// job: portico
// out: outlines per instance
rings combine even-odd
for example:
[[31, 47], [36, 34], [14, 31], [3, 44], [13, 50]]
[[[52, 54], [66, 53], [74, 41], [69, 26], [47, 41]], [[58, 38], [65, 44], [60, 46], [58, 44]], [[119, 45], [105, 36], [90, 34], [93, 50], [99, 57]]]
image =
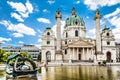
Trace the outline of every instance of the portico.
[[79, 40], [75, 42], [68, 45], [68, 50], [69, 60], [78, 61], [82, 60], [83, 61], [93, 60], [94, 58], [93, 54], [94, 56], [94, 45], [83, 40]]

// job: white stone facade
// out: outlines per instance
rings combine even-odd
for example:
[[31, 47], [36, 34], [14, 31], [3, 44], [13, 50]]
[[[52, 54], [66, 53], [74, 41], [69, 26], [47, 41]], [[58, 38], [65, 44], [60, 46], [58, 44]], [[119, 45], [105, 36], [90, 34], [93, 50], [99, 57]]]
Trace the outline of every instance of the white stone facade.
[[[97, 31], [98, 29], [99, 33], [96, 32], [97, 38], [95, 39], [90, 38], [86, 38], [86, 28], [84, 20], [79, 16], [76, 13], [76, 11], [74, 7], [72, 10], [72, 15], [66, 19], [66, 22], [63, 33], [63, 35], [62, 39], [60, 35], [61, 33], [60, 29], [61, 31], [60, 25], [61, 25], [60, 21], [62, 17], [62, 16], [59, 9], [56, 14], [56, 30], [57, 34], [55, 35], [58, 37], [55, 37], [54, 30], [53, 32], [51, 28], [46, 28], [46, 29], [42, 36], [42, 61], [51, 61], [56, 62], [54, 61], [67, 62], [84, 61], [101, 61], [105, 60], [109, 62], [116, 62], [116, 53], [115, 42], [114, 35], [113, 35], [111, 30], [105, 27], [102, 31], [101, 33], [100, 29], [100, 15], [99, 18], [99, 20], [96, 21], [96, 20], [98, 18], [98, 15], [97, 18], [96, 17], [96, 15], [95, 15], [96, 29]], [[97, 10], [96, 13], [97, 14]], [[97, 41], [99, 42], [96, 42]]]

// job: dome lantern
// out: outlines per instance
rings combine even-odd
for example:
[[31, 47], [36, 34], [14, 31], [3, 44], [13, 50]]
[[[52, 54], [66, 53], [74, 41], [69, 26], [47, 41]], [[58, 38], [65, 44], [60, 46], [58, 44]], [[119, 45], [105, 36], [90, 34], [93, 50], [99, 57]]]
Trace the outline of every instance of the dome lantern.
[[74, 7], [73, 7], [72, 11], [72, 15], [76, 15], [76, 11]]

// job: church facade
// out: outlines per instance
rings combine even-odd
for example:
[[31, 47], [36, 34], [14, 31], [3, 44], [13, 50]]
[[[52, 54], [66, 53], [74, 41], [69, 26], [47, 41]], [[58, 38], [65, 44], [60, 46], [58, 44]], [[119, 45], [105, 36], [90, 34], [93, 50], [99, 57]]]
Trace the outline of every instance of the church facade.
[[70, 16], [66, 19], [64, 27], [63, 36], [61, 36], [61, 23], [62, 15], [59, 9], [57, 10], [55, 18], [56, 18], [56, 37], [53, 30], [49, 27], [47, 27], [42, 36], [42, 44], [41, 48], [42, 54], [42, 61], [45, 62], [49, 62], [47, 61], [54, 62], [69, 62], [84, 61], [91, 61], [95, 62], [98, 61], [102, 61], [104, 60], [108, 62], [116, 62], [116, 52], [115, 41], [114, 36], [112, 32], [109, 28], [105, 27], [101, 32], [100, 25], [100, 23], [101, 15], [98, 9], [96, 12], [94, 18], [95, 21], [96, 37], [95, 39], [91, 38], [87, 38], [86, 35], [86, 28], [84, 20], [78, 15], [77, 14], [75, 8], [73, 8]]

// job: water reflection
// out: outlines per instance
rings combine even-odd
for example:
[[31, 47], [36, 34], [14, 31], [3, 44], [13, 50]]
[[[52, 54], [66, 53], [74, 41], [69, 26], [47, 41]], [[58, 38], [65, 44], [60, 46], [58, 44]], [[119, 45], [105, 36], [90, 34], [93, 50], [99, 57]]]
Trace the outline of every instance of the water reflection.
[[[60, 67], [42, 67], [39, 71], [37, 75], [37, 78], [33, 79], [35, 78], [28, 78], [30, 79], [26, 78], [16, 79], [14, 80], [120, 80], [120, 67], [118, 66], [106, 66], [108, 67], [100, 66], [101, 67], [97, 66], [64, 66]], [[2, 79], [5, 74], [5, 72], [0, 71], [0, 80]], [[3, 80], [5, 80], [4, 78]]]
[[115, 68], [117, 67], [114, 68], [114, 66], [110, 67], [106, 67], [102, 66], [98, 67], [100, 66], [67, 66], [69, 67], [62, 66], [64, 67], [50, 67], [48, 68], [42, 67], [41, 75], [41, 79], [44, 80], [119, 80], [120, 78], [120, 76], [119, 78], [120, 72], [119, 75], [118, 74], [120, 68], [119, 67], [117, 71]]

